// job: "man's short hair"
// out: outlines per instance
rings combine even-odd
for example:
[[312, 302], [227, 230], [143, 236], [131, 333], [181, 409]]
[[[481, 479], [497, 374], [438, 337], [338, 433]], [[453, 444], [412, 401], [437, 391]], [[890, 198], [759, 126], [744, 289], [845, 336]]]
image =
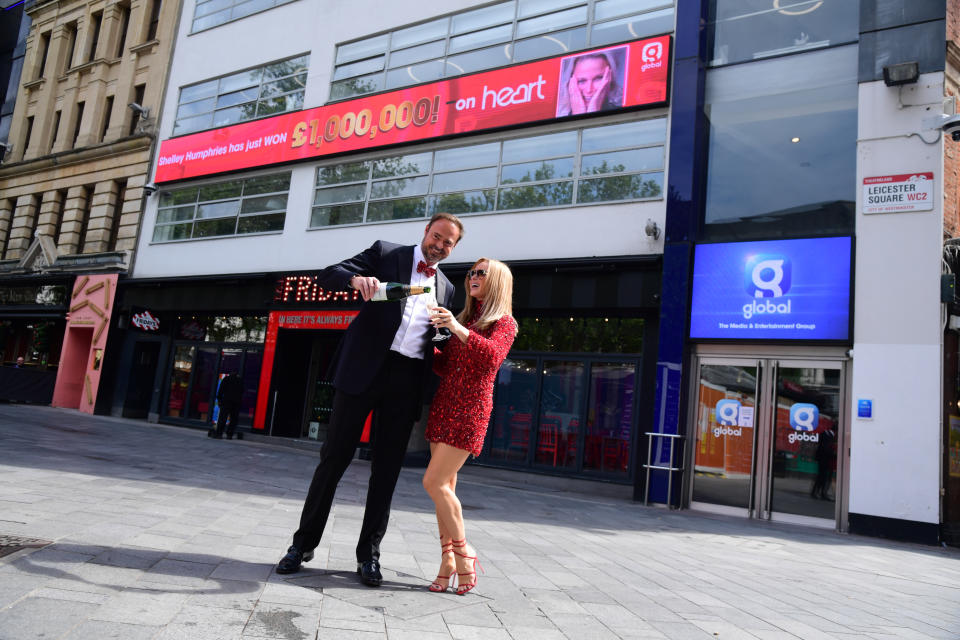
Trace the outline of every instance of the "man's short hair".
[[454, 215], [446, 212], [439, 212], [433, 215], [428, 225], [429, 228], [433, 223], [439, 220], [445, 220], [450, 222], [456, 226], [459, 232], [458, 241], [463, 238], [464, 232], [464, 228], [460, 219]]

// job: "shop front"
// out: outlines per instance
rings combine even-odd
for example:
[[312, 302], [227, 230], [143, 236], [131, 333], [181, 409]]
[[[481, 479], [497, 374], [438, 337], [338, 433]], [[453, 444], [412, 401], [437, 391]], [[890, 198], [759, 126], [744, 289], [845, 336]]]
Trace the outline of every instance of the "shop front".
[[843, 529], [846, 518], [847, 447], [849, 443], [849, 360], [852, 238], [845, 237], [698, 245], [695, 252], [690, 337], [697, 342], [692, 351], [691, 379], [685, 500], [691, 507], [758, 518]]

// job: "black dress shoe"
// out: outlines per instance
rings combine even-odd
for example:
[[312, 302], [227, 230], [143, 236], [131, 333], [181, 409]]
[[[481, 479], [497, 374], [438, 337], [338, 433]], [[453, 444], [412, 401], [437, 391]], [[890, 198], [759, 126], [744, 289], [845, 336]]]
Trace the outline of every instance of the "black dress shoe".
[[379, 562], [375, 560], [370, 560], [357, 563], [357, 572], [360, 576], [363, 583], [368, 586], [375, 587], [379, 587], [383, 580], [380, 568]]
[[314, 558], [314, 551], [301, 552], [297, 547], [292, 545], [288, 549], [286, 554], [278, 563], [276, 570], [277, 574], [288, 574], [298, 572], [301, 568], [302, 562], [308, 562]]
[[216, 439], [222, 439], [222, 435], [217, 433], [215, 429], [209, 429], [207, 435], [208, 437]]

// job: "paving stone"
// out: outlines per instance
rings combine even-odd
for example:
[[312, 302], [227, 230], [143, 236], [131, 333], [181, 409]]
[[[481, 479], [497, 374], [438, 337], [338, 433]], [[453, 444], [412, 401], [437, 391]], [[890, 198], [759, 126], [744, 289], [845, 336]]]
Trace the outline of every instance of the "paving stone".
[[88, 620], [70, 630], [62, 640], [153, 640], [163, 627]]
[[[0, 636], [5, 640], [34, 640], [38, 638], [58, 638], [75, 626], [83, 622], [99, 605], [91, 603], [36, 597], [26, 597], [16, 602], [0, 614]], [[50, 615], [55, 611], [57, 615]]]

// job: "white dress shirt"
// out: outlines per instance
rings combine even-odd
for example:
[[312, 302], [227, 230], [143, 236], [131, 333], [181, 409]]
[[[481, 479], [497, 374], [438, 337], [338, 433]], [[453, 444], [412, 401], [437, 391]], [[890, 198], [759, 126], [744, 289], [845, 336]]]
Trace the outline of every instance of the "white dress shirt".
[[[411, 269], [410, 284], [414, 286], [431, 286], [431, 294], [409, 296], [405, 300], [402, 320], [390, 348], [394, 351], [411, 358], [424, 359], [424, 343], [427, 338], [427, 333], [433, 331], [429, 321], [430, 314], [427, 308], [427, 299], [436, 294], [436, 276], [428, 276], [417, 271], [417, 265], [424, 257], [420, 246], [416, 244]], [[436, 268], [436, 264], [428, 266]]]

